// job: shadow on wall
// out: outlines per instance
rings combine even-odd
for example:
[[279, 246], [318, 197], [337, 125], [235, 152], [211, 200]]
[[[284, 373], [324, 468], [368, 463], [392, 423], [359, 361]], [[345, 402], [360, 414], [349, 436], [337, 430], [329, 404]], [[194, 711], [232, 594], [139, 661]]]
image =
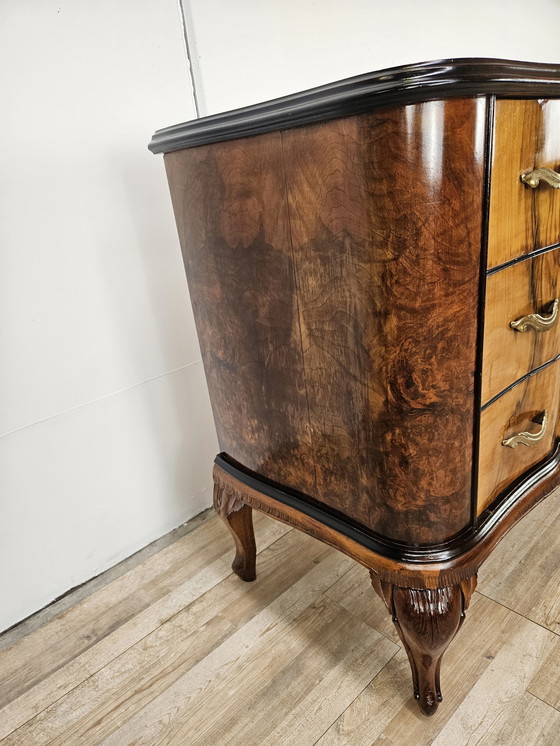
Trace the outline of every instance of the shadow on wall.
[[[211, 505], [212, 485], [212, 465], [218, 446], [189, 297], [187, 284], [162, 159], [156, 159], [146, 150], [146, 159], [114, 157], [112, 161], [119, 168], [109, 178], [119, 177], [119, 185], [124, 193], [121, 203], [129, 206], [130, 233], [135, 236], [135, 255], [130, 258], [129, 268], [113, 258], [119, 247], [112, 244], [111, 219], [104, 222], [105, 233], [99, 236], [99, 243], [111, 249], [100, 252], [101, 269], [107, 280], [107, 297], [115, 310], [114, 317], [120, 326], [116, 332], [122, 356], [130, 358], [133, 366], [135, 358], [143, 353], [147, 340], [159, 359], [158, 368], [169, 372], [156, 377], [161, 385], [148, 388], [143, 424], [153, 447], [154, 461], [151, 466], [162, 471], [157, 482], [162, 493], [153, 497], [161, 502], [161, 515], [167, 524], [172, 519], [173, 527], [197, 514]], [[149, 325], [137, 324], [134, 304], [123, 306], [120, 294], [124, 273], [136, 273], [134, 285], [144, 294], [137, 301], [148, 308], [144, 315]], [[173, 454], [168, 451], [170, 442], [176, 444]], [[158, 437], [165, 428], [167, 438]]]

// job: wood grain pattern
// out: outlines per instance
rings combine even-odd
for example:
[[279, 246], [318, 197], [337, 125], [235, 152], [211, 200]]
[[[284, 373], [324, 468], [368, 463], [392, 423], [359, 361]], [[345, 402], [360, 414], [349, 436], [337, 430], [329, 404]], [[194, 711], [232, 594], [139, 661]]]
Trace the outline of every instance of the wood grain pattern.
[[[37, 715], [8, 736], [1, 746], [28, 746], [34, 743], [99, 744], [161, 694], [188, 675], [185, 682], [202, 696], [209, 676], [218, 678], [230, 661], [238, 657], [237, 644], [247, 652], [260, 641], [260, 636], [268, 631], [268, 646], [274, 633], [289, 626], [315, 599], [347, 569], [349, 560], [333, 562], [332, 552], [320, 544], [296, 532], [288, 532], [281, 540], [263, 552], [259, 585], [243, 583], [230, 572], [223, 582], [209, 589], [202, 587], [194, 598], [185, 597], [185, 604], [162, 626], [153, 618], [154, 626], [145, 630], [142, 638], [115, 654], [107, 666], [98, 666], [63, 698], [55, 697], [41, 707]], [[97, 617], [89, 617], [84, 613], [79, 617], [94, 636]], [[229, 534], [218, 524], [218, 529], [229, 543]], [[203, 551], [198, 553], [204, 565], [208, 553]], [[208, 544], [210, 539], [201, 532], [200, 541]], [[44, 655], [37, 654], [37, 664], [41, 665]], [[66, 625], [58, 623], [62, 635]], [[188, 704], [189, 699], [185, 697], [182, 705]]]
[[423, 713], [430, 716], [435, 713], [442, 698], [440, 682], [440, 671], [443, 654], [461, 626], [473, 592], [476, 586], [476, 575], [455, 586], [421, 590], [400, 587], [384, 582], [373, 569], [370, 573], [373, 588], [386, 604], [408, 656], [412, 671], [414, 695]]
[[[364, 746], [392, 744], [429, 745], [444, 730], [441, 745], [473, 743], [523, 743], [554, 744], [560, 714], [548, 708], [535, 709], [535, 700], [524, 696], [524, 688], [558, 710], [558, 677], [560, 657], [560, 644], [554, 645], [554, 634], [525, 621], [523, 617], [530, 610], [525, 601], [528, 590], [533, 599], [559, 597], [559, 562], [552, 559], [556, 550], [558, 561], [560, 541], [555, 525], [560, 507], [560, 491], [556, 493], [534, 510], [508, 534], [483, 567], [479, 577], [479, 593], [474, 592], [467, 619], [455, 641], [449, 646], [444, 659], [444, 700], [433, 717], [418, 724], [418, 714], [406, 699], [406, 689], [409, 685], [406, 655], [400, 654], [391, 661], [318, 742], [318, 746]], [[356, 566], [326, 593], [383, 634], [387, 634], [387, 621], [371, 601], [367, 572]], [[504, 577], [510, 592], [501, 593]], [[456, 736], [456, 729], [461, 726], [468, 731]], [[470, 699], [469, 692], [475, 688], [477, 694]]]
[[[222, 603], [226, 607], [236, 598], [238, 615], [243, 615], [245, 585], [237, 580], [232, 590], [220, 582], [232, 577], [228, 560], [231, 550], [231, 540], [216, 517], [202, 530], [180, 540], [142, 563], [4, 651], [0, 651], [0, 740], [87, 680], [141, 641], [154, 630], [173, 618], [187, 606], [200, 625], [207, 624]], [[310, 568], [318, 554], [308, 557], [302, 544], [292, 545], [289, 537], [284, 551], [266, 550], [286, 533], [282, 525], [257, 514], [255, 522], [259, 535], [259, 548], [264, 554], [261, 562], [260, 593], [269, 596], [281, 592], [287, 581], [288, 585], [296, 581], [289, 558], [296, 551], [303, 566]], [[218, 636], [230, 627], [230, 622], [212, 627], [212, 633]], [[201, 596], [205, 598], [205, 615], [200, 613], [197, 601]], [[267, 561], [271, 552], [280, 565]]]
[[[531, 467], [546, 457], [551, 451], [559, 434], [560, 374], [560, 360], [550, 365], [516, 385], [484, 410], [481, 417], [478, 494], [478, 514], [493, 501], [507, 486]], [[539, 417], [546, 410], [548, 414], [548, 423], [544, 437], [539, 443], [532, 446], [519, 445], [514, 449], [502, 445], [503, 440], [521, 432], [538, 432], [540, 428]]]
[[500, 95], [510, 98], [535, 98], [560, 96], [560, 78], [557, 65], [487, 58], [454, 58], [394, 67], [363, 74], [239, 109], [219, 113], [161, 129], [155, 133], [148, 147], [154, 153], [169, 152], [215, 142], [230, 140], [347, 117], [384, 106], [402, 106], [435, 99]]
[[315, 486], [297, 311], [280, 138], [278, 133], [230, 143], [226, 143], [170, 154], [165, 160], [212, 405], [221, 449], [248, 467], [270, 478], [311, 494]]
[[[557, 636], [553, 646], [546, 658], [542, 659], [541, 665], [535, 674], [528, 688], [529, 692], [543, 701], [560, 711], [560, 636]], [[557, 588], [560, 586], [557, 582]], [[560, 618], [558, 624], [560, 627]]]
[[95, 642], [100, 643], [117, 628], [124, 625], [131, 619], [140, 617], [149, 606], [156, 606], [158, 601], [182, 585], [187, 577], [195, 576], [204, 571], [225, 554], [231, 553], [231, 540], [217, 523], [204, 532], [174, 544], [159, 555], [159, 563], [155, 561], [146, 563], [143, 572], [131, 571], [66, 614], [66, 623], [63, 630], [58, 624], [48, 625], [33, 637], [34, 647], [30, 640], [11, 651], [0, 653], [0, 701], [5, 704], [22, 695], [30, 688], [41, 683], [44, 678], [51, 676], [62, 666], [86, 652], [92, 644], [91, 631], [87, 620], [89, 616], [96, 619]]
[[473, 540], [466, 536], [459, 542], [459, 552], [449, 559], [417, 561], [391, 557], [367, 548], [363, 543], [349, 537], [293, 507], [287, 505], [270, 496], [243, 483], [215, 465], [214, 470], [220, 481], [230, 483], [235, 493], [240, 495], [243, 503], [284, 523], [300, 530], [339, 550], [369, 569], [374, 569], [383, 581], [404, 587], [423, 589], [428, 588], [434, 589], [459, 584], [473, 575], [508, 531], [540, 501], [549, 495], [559, 485], [560, 475], [557, 460], [553, 460], [551, 468], [546, 469], [544, 473], [529, 484], [523, 483], [513, 492], [511, 501], [504, 501], [508, 506], [491, 528]]
[[[267, 628], [262, 630], [249, 650], [231, 660], [225, 671], [210, 671], [210, 679], [204, 682], [203, 691], [181, 698], [178, 690], [173, 700], [164, 695], [149, 708], [125, 725], [117, 736], [107, 741], [106, 746], [120, 746], [124, 737], [129, 737], [128, 743], [165, 745], [166, 741], [166, 717], [152, 718], [153, 710], [170, 708], [169, 715], [174, 719], [173, 736], [175, 742], [198, 746], [207, 746], [211, 743], [249, 744], [275, 746], [282, 741], [282, 736], [291, 736], [294, 744], [298, 744], [298, 730], [308, 741], [315, 733], [318, 738], [335, 715], [339, 714], [382, 667], [397, 650], [396, 646], [365, 625], [339, 606], [322, 596], [286, 622], [271, 617]], [[226, 703], [236, 696], [243, 699], [248, 717], [242, 717], [236, 708], [229, 707]], [[296, 710], [293, 720], [285, 718], [288, 709]], [[177, 705], [182, 713], [180, 719], [175, 716]], [[298, 706], [303, 717], [296, 719]], [[310, 639], [315, 639], [318, 643], [311, 647]], [[319, 681], [317, 674], [318, 666], [322, 674]]]
[[486, 287], [486, 308], [485, 312], [482, 381], [482, 404], [486, 402], [517, 380], [554, 357], [560, 352], [560, 320], [549, 330], [542, 332], [531, 330], [524, 332], [515, 331], [509, 323], [526, 315], [537, 313], [546, 315], [550, 313], [552, 301], [560, 297], [560, 250], [553, 250], [502, 270], [488, 277]]
[[[555, 745], [560, 719], [558, 696], [559, 636], [526, 618], [524, 599], [521, 594], [504, 595], [503, 604], [494, 599], [495, 578], [506, 576], [520, 547], [531, 547], [531, 561], [522, 555], [514, 570], [521, 588], [540, 587], [550, 564], [549, 544], [559, 541], [552, 519], [558, 516], [560, 492], [556, 492], [506, 537], [491, 559], [493, 574], [482, 572], [461, 632], [445, 653], [444, 700], [433, 717], [424, 719], [410, 697], [410, 672], [406, 653], [391, 630], [384, 640], [390, 618], [382, 602], [374, 596], [366, 570], [355, 568], [349, 559], [294, 530], [280, 535], [281, 524], [255, 514], [259, 551], [260, 570], [258, 583], [242, 583], [230, 570], [226, 555], [215, 556], [216, 544], [231, 545], [230, 536], [216, 516], [167, 549], [137, 565], [129, 575], [95, 591], [88, 604], [82, 602], [0, 654], [0, 673], [9, 659], [19, 662], [22, 678], [20, 692], [9, 706], [0, 701], [0, 735], [2, 746], [58, 744], [97, 746], [109, 739], [112, 746], [126, 746], [136, 734], [140, 743], [181, 746], [192, 739], [220, 746], [237, 743], [295, 746], [369, 746], [373, 743], [412, 746], [487, 743]], [[112, 628], [108, 635], [98, 633], [129, 582], [148, 605]], [[154, 584], [155, 576], [168, 577], [170, 560], [175, 568], [185, 567], [183, 581], [161, 597]], [[50, 639], [66, 639], [75, 654], [53, 669]], [[80, 649], [80, 631], [91, 640], [87, 650]], [[185, 737], [182, 728], [190, 723], [202, 726]], [[34, 669], [45, 671], [40, 683], [34, 679]], [[176, 699], [165, 697], [175, 687]], [[28, 666], [31, 654], [36, 668]]]
[[498, 653], [457, 709], [455, 714], [432, 742], [436, 746], [476, 743], [488, 746], [517, 743], [553, 746], [560, 726], [560, 713], [537, 700], [526, 691], [533, 674], [542, 658], [546, 656], [553, 642], [553, 635], [547, 631], [532, 625], [523, 618], [510, 618], [510, 624]]
[[386, 537], [415, 544], [443, 541], [469, 523], [475, 349], [482, 198], [485, 101], [464, 99], [410, 106], [283, 133], [293, 244], [318, 498]]
[[[560, 493], [557, 492], [526, 516], [507, 538], [497, 546], [480, 570], [480, 581], [484, 586], [486, 595], [498, 603], [515, 610], [526, 618], [560, 636], [560, 530]], [[539, 556], [538, 563], [534, 563], [534, 556]]]
[[[374, 112], [236, 142], [213, 145], [166, 156], [168, 173], [223, 456], [217, 458], [215, 505], [235, 537], [237, 552], [232, 569], [246, 580], [255, 577], [251, 507], [337, 547], [369, 568], [377, 591], [388, 605], [411, 664], [416, 696], [425, 714], [433, 714], [440, 700], [439, 673], [442, 655], [461, 624], [482, 561], [512, 524], [558, 482], [558, 362], [521, 382], [482, 412], [480, 437], [479, 514], [501, 493], [508, 498], [477, 525], [470, 526], [477, 347], [485, 139], [487, 100], [481, 97], [429, 102]], [[545, 290], [557, 290], [557, 254], [550, 254], [489, 280], [485, 352], [490, 379], [496, 349], [508, 344], [492, 340], [492, 328], [520, 295], [534, 306]], [[549, 429], [537, 448], [504, 449], [503, 438], [525, 429], [546, 409]], [[202, 683], [203, 671], [171, 686], [163, 704], [164, 721]], [[142, 743], [159, 734], [151, 704], [120, 735]], [[511, 363], [531, 368], [549, 348], [532, 340]], [[546, 198], [535, 198], [537, 219], [530, 226], [536, 241], [547, 235]], [[549, 155], [554, 109], [539, 101], [539, 112], [549, 128], [538, 142]], [[181, 737], [202, 726], [203, 709], [196, 709], [174, 732]], [[541, 467], [508, 493], [503, 490], [538, 462]], [[492, 198], [497, 205], [507, 200], [500, 177]], [[505, 129], [497, 129], [494, 158]], [[216, 684], [216, 700], [229, 690]], [[500, 229], [499, 220], [491, 216], [491, 230]], [[512, 371], [506, 366], [504, 382], [511, 383]]]
[[541, 183], [535, 190], [520, 183], [520, 175], [539, 167], [560, 168], [560, 100], [534, 99], [530, 100], [497, 100], [496, 105], [488, 241], [488, 266], [493, 267], [540, 248], [560, 242], [560, 191]]
[[365, 527], [399, 541], [418, 544], [442, 541], [462, 530], [469, 521], [474, 400], [474, 380], [486, 100], [481, 98], [440, 101], [386, 110], [306, 128], [167, 154], [166, 163], [221, 448], [245, 467], [331, 505]]
[[239, 494], [233, 489], [231, 485], [221, 480], [215, 472], [214, 479], [213, 503], [215, 509], [229, 529], [235, 542], [236, 552], [232, 565], [232, 570], [244, 581], [249, 582], [256, 579], [256, 548], [252, 517], [252, 511], [251, 507], [243, 503]]
[[[440, 683], [440, 672], [442, 657], [461, 625], [472, 594], [476, 586], [478, 568], [502, 536], [523, 513], [523, 504], [528, 510], [533, 489], [523, 486], [523, 497], [513, 502], [510, 514], [504, 514], [496, 525], [496, 530], [466, 546], [462, 554], [446, 562], [407, 563], [393, 560], [372, 551], [296, 509], [281, 503], [270, 496], [241, 483], [216, 464], [214, 468], [214, 480], [221, 486], [224, 493], [229, 492], [236, 504], [254, 507], [341, 550], [369, 568], [373, 587], [386, 604], [408, 656], [412, 672], [414, 693], [423, 714], [433, 715], [442, 699]], [[558, 467], [552, 473], [553, 483], [558, 484]]]

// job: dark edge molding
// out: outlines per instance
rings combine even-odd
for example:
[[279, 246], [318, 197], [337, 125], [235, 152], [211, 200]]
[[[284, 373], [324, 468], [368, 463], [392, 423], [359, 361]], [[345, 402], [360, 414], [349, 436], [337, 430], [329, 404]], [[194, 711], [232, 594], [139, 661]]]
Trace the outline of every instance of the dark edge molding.
[[560, 247], [560, 243], [556, 243], [545, 247], [540, 248], [526, 254], [517, 257], [487, 270], [487, 275], [490, 276], [496, 273], [523, 262], [557, 249]]
[[402, 105], [446, 98], [495, 94], [507, 97], [547, 97], [560, 96], [560, 65], [486, 58], [459, 58], [433, 61], [395, 67], [353, 77], [272, 100], [156, 130], [148, 147], [154, 153], [165, 153], [206, 144], [252, 136], [281, 129], [287, 129], [366, 112], [378, 106]]
[[487, 101], [484, 159], [484, 177], [482, 207], [481, 249], [480, 253], [479, 284], [476, 354], [475, 385], [474, 398], [472, 473], [471, 494], [471, 526], [475, 527], [478, 521], [477, 509], [478, 495], [479, 455], [483, 373], [483, 356], [486, 297], [489, 215], [490, 209], [490, 194], [494, 136], [495, 104], [495, 96], [488, 96]]
[[299, 512], [328, 527], [377, 554], [399, 562], [422, 565], [442, 563], [452, 561], [486, 541], [505, 523], [510, 514], [514, 514], [513, 524], [548, 493], [538, 496], [536, 500], [531, 491], [554, 472], [560, 466], [560, 439], [558, 439], [551, 454], [517, 480], [489, 506], [480, 514], [477, 527], [471, 527], [444, 543], [426, 546], [413, 546], [391, 541], [378, 535], [353, 522], [343, 515], [308, 496], [270, 481], [248, 470], [223, 453], [217, 455], [214, 463], [225, 472], [247, 486]]
[[518, 385], [522, 383], [529, 378], [537, 374], [546, 368], [552, 365], [560, 360], [560, 353], [553, 358], [540, 365], [511, 384], [497, 394], [489, 400], [482, 406], [480, 411], [482, 412], [500, 398]]

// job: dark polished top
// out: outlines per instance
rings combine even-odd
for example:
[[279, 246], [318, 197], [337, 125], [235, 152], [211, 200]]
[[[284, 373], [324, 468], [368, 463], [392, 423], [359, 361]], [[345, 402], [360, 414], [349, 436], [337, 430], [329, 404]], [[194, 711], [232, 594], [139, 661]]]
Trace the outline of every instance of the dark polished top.
[[443, 98], [491, 94], [497, 94], [508, 97], [547, 97], [560, 96], [560, 65], [482, 58], [459, 58], [399, 66], [356, 76], [287, 96], [172, 126], [156, 131], [148, 147], [154, 153], [169, 152], [206, 144], [245, 137], [281, 129], [287, 129], [365, 112], [382, 105], [393, 104], [401, 105]]

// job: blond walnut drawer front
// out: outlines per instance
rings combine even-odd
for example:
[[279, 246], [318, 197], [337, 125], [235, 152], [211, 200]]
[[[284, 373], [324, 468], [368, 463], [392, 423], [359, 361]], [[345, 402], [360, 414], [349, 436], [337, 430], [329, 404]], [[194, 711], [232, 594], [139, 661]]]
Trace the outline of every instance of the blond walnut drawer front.
[[482, 402], [486, 403], [517, 380], [555, 357], [560, 351], [560, 250], [553, 250], [498, 271], [488, 277], [486, 289], [486, 309], [484, 331]]
[[[556, 361], [538, 372], [524, 379], [483, 410], [481, 417], [480, 458], [479, 467], [478, 510], [479, 514], [516, 479], [551, 453], [558, 431], [558, 415], [560, 396], [560, 361]], [[509, 446], [503, 443], [521, 433], [527, 433], [540, 438], [526, 445], [522, 442]], [[546, 411], [546, 423], [541, 422]]]
[[551, 186], [542, 178], [534, 189], [522, 183], [521, 176], [530, 174], [534, 169], [547, 168], [555, 172], [560, 170], [560, 99], [550, 100], [500, 100], [496, 102], [490, 197], [490, 207], [488, 237], [488, 267], [494, 267], [541, 248], [560, 242], [560, 190]]

